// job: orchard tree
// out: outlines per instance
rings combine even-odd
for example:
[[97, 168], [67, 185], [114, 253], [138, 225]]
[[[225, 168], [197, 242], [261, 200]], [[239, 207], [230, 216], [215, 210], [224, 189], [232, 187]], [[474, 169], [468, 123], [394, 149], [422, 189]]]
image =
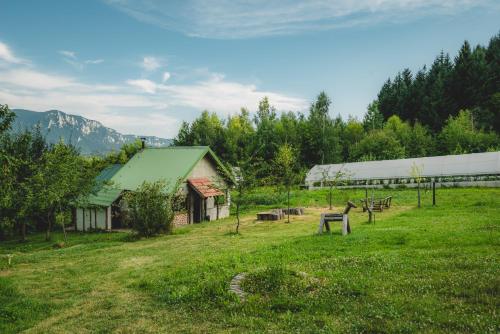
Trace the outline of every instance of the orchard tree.
[[410, 170], [410, 174], [412, 178], [414, 178], [417, 184], [418, 204], [418, 208], [422, 207], [421, 206], [421, 198], [420, 185], [423, 178], [422, 175], [423, 175], [424, 167], [425, 166], [421, 165], [420, 166], [415, 163], [413, 163]]
[[285, 143], [284, 145], [280, 146], [274, 160], [275, 171], [278, 182], [284, 185], [286, 189], [287, 195], [288, 223], [290, 223], [290, 196], [291, 188], [297, 179], [295, 170], [296, 166], [296, 155], [293, 149], [289, 144]]
[[328, 187], [329, 191], [328, 200], [329, 205], [329, 209], [332, 210], [333, 206], [333, 192], [338, 185], [346, 184], [350, 174], [348, 172], [343, 166], [337, 171], [334, 173], [332, 173], [332, 166], [323, 166], [321, 173], [321, 179], [322, 185]]
[[66, 221], [63, 214], [71, 209], [79, 198], [90, 194], [94, 186], [94, 180], [96, 173], [88, 168], [85, 160], [80, 156], [78, 151], [72, 145], [66, 145], [61, 141], [51, 147], [43, 154], [41, 166], [38, 169], [36, 174], [32, 177], [30, 191], [27, 196], [27, 200], [31, 208], [37, 208], [44, 213], [46, 224], [46, 240], [50, 240], [51, 236], [50, 234], [57, 216], [66, 238], [65, 225]]
[[247, 199], [248, 194], [250, 193], [255, 185], [255, 168], [253, 158], [253, 156], [244, 160], [240, 160], [234, 168], [233, 166], [233, 173], [236, 184], [236, 193], [232, 196], [232, 200], [236, 207], [236, 226], [235, 233], [239, 234], [240, 225], [241, 225], [240, 213], [242, 205], [244, 205]]

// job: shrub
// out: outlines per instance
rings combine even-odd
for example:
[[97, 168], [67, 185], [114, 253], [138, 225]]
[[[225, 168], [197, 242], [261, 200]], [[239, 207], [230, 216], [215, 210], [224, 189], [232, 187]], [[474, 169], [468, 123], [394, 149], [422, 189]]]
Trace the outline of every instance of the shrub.
[[129, 226], [141, 236], [150, 237], [162, 233], [170, 234], [172, 230], [172, 224], [174, 217], [173, 205], [176, 198], [175, 194], [178, 187], [178, 183], [173, 189], [173, 193], [168, 193], [168, 188], [165, 182], [161, 181], [150, 183], [145, 181], [136, 191], [127, 193], [124, 198], [127, 206], [127, 212], [126, 219]]

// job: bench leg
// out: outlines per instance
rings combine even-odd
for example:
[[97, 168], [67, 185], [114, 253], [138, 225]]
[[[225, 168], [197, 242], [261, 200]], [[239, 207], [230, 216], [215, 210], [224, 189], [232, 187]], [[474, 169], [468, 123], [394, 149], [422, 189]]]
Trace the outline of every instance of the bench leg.
[[347, 215], [343, 215], [342, 222], [342, 234], [343, 236], [348, 234], [348, 217]]
[[323, 232], [323, 226], [325, 222], [324, 221], [324, 217], [325, 216], [321, 215], [319, 227], [318, 232], [318, 234], [322, 234]]

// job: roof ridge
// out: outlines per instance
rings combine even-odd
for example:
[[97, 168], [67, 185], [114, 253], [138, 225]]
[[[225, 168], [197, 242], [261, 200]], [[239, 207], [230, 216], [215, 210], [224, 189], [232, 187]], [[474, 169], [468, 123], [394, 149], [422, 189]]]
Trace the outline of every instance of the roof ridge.
[[145, 150], [156, 149], [205, 149], [209, 147], [210, 146], [203, 146], [199, 145], [201, 146], [175, 146], [157, 147], [146, 147]]

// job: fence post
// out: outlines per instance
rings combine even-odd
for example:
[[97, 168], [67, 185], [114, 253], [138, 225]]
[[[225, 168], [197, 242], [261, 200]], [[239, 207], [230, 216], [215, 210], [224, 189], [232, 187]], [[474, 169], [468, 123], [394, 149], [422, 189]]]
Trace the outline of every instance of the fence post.
[[433, 200], [433, 204], [431, 205], [435, 206], [436, 204], [436, 200], [435, 185], [436, 185], [435, 182], [436, 184], [435, 180], [433, 180], [432, 185]]

